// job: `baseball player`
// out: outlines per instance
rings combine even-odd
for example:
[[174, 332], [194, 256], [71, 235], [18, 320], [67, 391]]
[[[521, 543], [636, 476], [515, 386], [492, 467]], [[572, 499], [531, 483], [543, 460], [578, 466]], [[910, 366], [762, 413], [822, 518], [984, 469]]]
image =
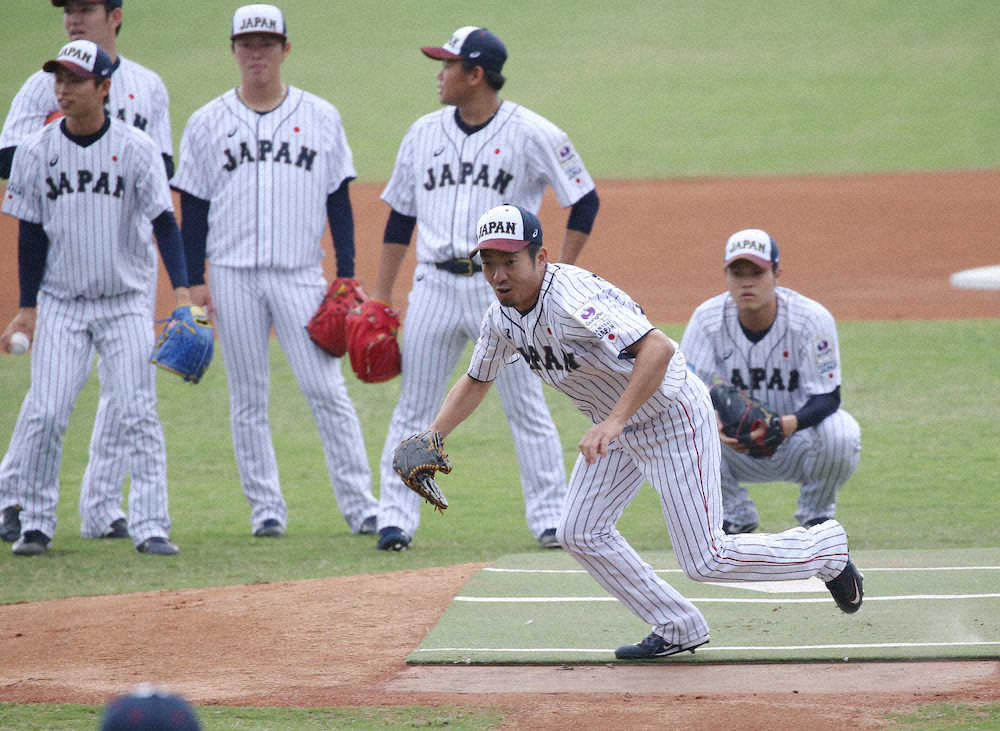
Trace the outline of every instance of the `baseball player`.
[[19, 518], [21, 533], [11, 549], [18, 555], [44, 554], [56, 528], [62, 440], [77, 394], [87, 378], [94, 348], [106, 365], [105, 383], [121, 430], [127, 468], [131, 474], [128, 530], [140, 553], [175, 555], [179, 550], [169, 539], [165, 442], [156, 410], [155, 368], [149, 361], [154, 336], [149, 321], [148, 291], [155, 286], [156, 264], [151, 236], [154, 232], [179, 306], [190, 303], [183, 252], [167, 180], [156, 143], [144, 133], [104, 112], [114, 65], [108, 54], [90, 40], [68, 42], [42, 69], [53, 75], [55, 96], [65, 118], [38, 131], [19, 143], [2, 211], [19, 219], [20, 311], [0, 337], [0, 347], [6, 349], [15, 330], [34, 336], [31, 383], [0, 470], [0, 504], [22, 506]]
[[549, 262], [538, 218], [521, 206], [505, 205], [491, 209], [480, 218], [477, 229], [484, 276], [497, 298], [487, 311], [468, 369], [448, 394], [430, 429], [446, 436], [477, 407], [504, 368], [522, 360], [543, 381], [567, 395], [594, 424], [582, 437], [557, 535], [560, 542], [599, 583], [653, 628], [643, 641], [616, 649], [618, 659], [649, 659], [691, 650], [709, 641], [709, 627], [701, 611], [653, 572], [617, 530], [616, 523], [645, 480], [657, 491], [677, 559], [686, 575], [697, 581], [789, 580], [820, 576], [843, 611], [853, 613], [862, 606], [862, 577], [849, 559], [847, 534], [836, 520], [774, 534], [728, 536], [722, 530], [722, 503], [719, 485], [720, 445], [708, 389], [689, 369], [676, 343], [651, 325], [640, 307], [623, 291], [597, 275], [577, 267]]
[[[291, 47], [282, 10], [273, 5], [255, 4], [238, 7], [232, 19], [231, 48], [241, 73], [241, 84], [196, 111], [188, 121], [182, 137], [179, 167], [172, 185], [181, 192], [183, 235], [195, 303], [213, 307], [224, 355], [230, 393], [233, 442], [243, 488], [251, 506], [251, 525], [255, 537], [279, 537], [286, 532], [287, 516], [268, 419], [269, 377], [269, 333], [272, 325], [316, 420], [336, 501], [352, 532], [374, 533], [377, 502], [371, 491], [371, 476], [358, 417], [346, 390], [340, 362], [312, 343], [305, 328], [324, 296], [327, 286], [323, 276], [321, 238], [328, 219], [335, 245], [338, 277], [354, 276], [354, 231], [348, 184], [355, 176], [351, 153], [338, 111], [330, 103], [282, 81], [280, 68]], [[210, 289], [205, 283], [205, 256], [211, 262]]]
[[[108, 97], [108, 111], [110, 115], [133, 125], [149, 134], [159, 146], [169, 179], [173, 172], [172, 140], [166, 87], [156, 73], [118, 54], [116, 50], [118, 33], [122, 24], [122, 0], [52, 0], [52, 5], [63, 8], [64, 26], [69, 40], [90, 40], [104, 48], [115, 65], [115, 80]], [[85, 538], [128, 538], [125, 516], [122, 510], [122, 495], [127, 447], [122, 441], [124, 434], [118, 427], [120, 421], [111, 409], [112, 399], [102, 386], [90, 448], [89, 462], [83, 478], [80, 497], [81, 535]], [[27, 80], [14, 98], [0, 134], [0, 177], [9, 178], [14, 149], [28, 136], [42, 127], [48, 118], [59, 114], [50, 73], [38, 71]], [[12, 530], [0, 532], [0, 537], [13, 542], [18, 536], [16, 507], [9, 507], [6, 522], [13, 526]], [[110, 375], [99, 360], [98, 371], [102, 384]], [[150, 290], [150, 315], [153, 308], [156, 288]]]
[[[487, 284], [477, 274], [481, 267], [469, 257], [475, 245], [475, 223], [481, 211], [510, 199], [533, 211], [539, 210], [546, 184], [552, 187], [561, 206], [572, 206], [561, 251], [562, 261], [575, 262], [589, 235], [600, 204], [594, 184], [566, 133], [541, 116], [498, 95], [506, 80], [501, 72], [508, 53], [498, 37], [484, 28], [460, 27], [442, 47], [422, 47], [423, 54], [443, 62], [437, 77], [441, 109], [420, 118], [410, 127], [402, 141], [390, 181], [381, 196], [390, 207], [375, 290], [376, 298], [390, 303], [393, 285], [417, 223], [417, 262], [402, 335], [402, 386], [382, 454], [378, 549], [399, 550], [407, 548], [419, 524], [419, 498], [406, 488], [392, 469], [393, 448], [431, 419], [466, 343], [476, 337], [481, 318], [492, 298]], [[503, 372], [497, 387], [510, 426], [517, 455], [529, 529], [544, 548], [559, 548], [555, 535], [565, 493], [565, 467], [559, 438], [538, 384], [522, 363]]]
[[737, 441], [719, 432], [723, 443], [722, 488], [726, 533], [749, 533], [759, 526], [759, 513], [744, 484], [787, 480], [801, 485], [795, 519], [806, 528], [834, 517], [837, 493], [855, 471], [861, 454], [860, 427], [854, 418], [841, 408], [841, 368], [836, 326], [832, 314], [819, 303], [776, 283], [781, 273], [778, 246], [767, 232], [755, 228], [735, 232], [727, 241], [724, 254], [724, 270], [728, 291], [703, 302], [693, 313], [680, 344], [692, 369], [708, 385], [716, 379], [728, 381], [779, 414], [786, 439], [771, 457], [751, 458]]

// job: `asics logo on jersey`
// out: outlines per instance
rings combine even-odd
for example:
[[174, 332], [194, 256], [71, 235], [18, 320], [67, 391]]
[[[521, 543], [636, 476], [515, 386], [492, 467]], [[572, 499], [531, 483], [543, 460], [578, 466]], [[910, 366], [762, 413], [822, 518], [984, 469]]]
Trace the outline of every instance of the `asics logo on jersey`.
[[439, 147], [433, 151], [432, 155], [435, 157], [439, 156], [444, 152], [445, 148], [444, 146]]
[[[91, 171], [82, 169], [77, 171], [75, 186], [66, 172], [61, 172], [57, 182], [51, 177], [45, 178], [50, 190], [46, 195], [48, 199], [55, 200], [64, 194], [73, 193], [89, 193], [109, 195], [120, 199], [126, 190], [125, 179], [121, 176], [114, 176], [107, 172], [101, 172], [96, 175]], [[114, 179], [114, 191], [111, 190], [111, 183]]]
[[276, 148], [271, 140], [262, 139], [257, 142], [256, 149], [252, 151], [250, 145], [246, 142], [241, 142], [238, 150], [224, 149], [226, 161], [223, 167], [226, 171], [233, 172], [240, 164], [269, 161], [275, 163], [283, 163], [301, 168], [311, 172], [315, 158], [318, 150], [304, 146], [300, 147], [293, 162], [291, 148], [288, 142], [283, 142]]
[[572, 371], [578, 369], [579, 365], [572, 353], [563, 351], [561, 361], [550, 346], [543, 346], [543, 354], [539, 354], [534, 346], [529, 345], [525, 347], [517, 347], [518, 351], [532, 370], [544, 369], [548, 371]]
[[503, 195], [514, 176], [500, 168], [494, 173], [486, 163], [482, 164], [476, 173], [474, 163], [462, 162], [459, 169], [457, 181], [449, 163], [444, 163], [438, 171], [433, 168], [427, 168], [427, 178], [422, 186], [429, 191], [443, 186], [466, 185], [480, 186], [492, 189]]
[[749, 378], [744, 378], [744, 374], [739, 368], [733, 368], [730, 375], [730, 382], [739, 388], [749, 390], [763, 389], [793, 392], [799, 389], [800, 375], [798, 369], [792, 369], [788, 375], [788, 383], [786, 384], [782, 372], [777, 368], [773, 369], [769, 378], [764, 368], [749, 368]]
[[50, 167], [56, 165], [59, 158], [57, 154], [56, 156], [51, 159], [48, 163]]

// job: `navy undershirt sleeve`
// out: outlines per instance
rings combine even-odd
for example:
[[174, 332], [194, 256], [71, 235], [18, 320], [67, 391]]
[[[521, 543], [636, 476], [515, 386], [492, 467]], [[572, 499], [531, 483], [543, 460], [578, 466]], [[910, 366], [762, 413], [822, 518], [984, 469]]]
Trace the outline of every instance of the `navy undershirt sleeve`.
[[18, 264], [20, 291], [19, 307], [37, 307], [37, 296], [44, 273], [49, 246], [49, 240], [41, 224], [27, 222], [20, 219], [18, 238]]
[[567, 229], [578, 231], [586, 234], [590, 234], [599, 208], [600, 201], [595, 189], [590, 191], [578, 200], [571, 208], [567, 224]]
[[7, 147], [0, 150], [0, 178], [9, 179], [12, 167], [12, 161], [16, 147]]
[[153, 220], [153, 229], [163, 263], [174, 289], [188, 286], [188, 277], [186, 269], [185, 254], [180, 232], [176, 220], [172, 211], [166, 210]]
[[338, 277], [354, 278], [355, 268], [355, 232], [353, 214], [349, 193], [349, 180], [345, 180], [341, 186], [327, 197], [326, 205], [328, 219], [336, 257], [336, 268]]
[[840, 390], [839, 386], [829, 393], [811, 396], [801, 408], [795, 412], [798, 422], [797, 431], [817, 425], [840, 408], [841, 401]]
[[383, 243], [391, 243], [409, 245], [417, 221], [416, 217], [404, 215], [392, 208], [387, 221], [383, 238]]
[[182, 236], [189, 286], [201, 285], [205, 283], [204, 276], [210, 202], [180, 190], [182, 225], [181, 232]]
[[173, 158], [171, 155], [164, 153], [162, 155], [168, 181], [173, 177], [175, 170], [175, 166]]

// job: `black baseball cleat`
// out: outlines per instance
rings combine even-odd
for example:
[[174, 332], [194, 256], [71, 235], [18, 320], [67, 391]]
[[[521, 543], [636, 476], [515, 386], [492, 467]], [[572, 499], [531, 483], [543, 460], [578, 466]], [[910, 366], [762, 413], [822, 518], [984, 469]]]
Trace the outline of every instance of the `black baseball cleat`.
[[145, 540], [136, 547], [137, 552], [152, 555], [175, 555], [179, 553], [179, 548], [165, 537], [154, 536]]
[[130, 536], [127, 526], [127, 521], [123, 518], [119, 518], [112, 522], [109, 527], [100, 537], [110, 539], [129, 538]]
[[21, 508], [18, 504], [4, 508], [0, 513], [0, 538], [5, 542], [13, 542], [17, 541], [21, 533], [21, 525], [19, 515]]
[[264, 520], [258, 528], [253, 533], [253, 537], [284, 537], [285, 531], [278, 520], [273, 518], [269, 518]]
[[834, 579], [825, 583], [839, 608], [846, 613], [855, 613], [861, 608], [863, 597], [863, 576], [849, 559], [841, 573]]
[[45, 553], [50, 542], [50, 538], [39, 530], [28, 530], [19, 538], [16, 541], [12, 547], [12, 552], [15, 555], [30, 556], [40, 555]]
[[731, 535], [751, 533], [758, 528], [758, 523], [754, 522], [743, 524], [736, 524], [723, 519], [722, 528], [725, 534]]
[[832, 519], [828, 516], [819, 516], [806, 521], [801, 525], [807, 529], [819, 525], [820, 525]]
[[657, 634], [652, 633], [638, 643], [626, 645], [616, 648], [615, 655], [616, 659], [633, 659], [637, 660], [662, 658], [688, 651], [694, 653], [695, 648], [699, 647], [709, 642], [709, 636], [706, 635], [694, 641], [681, 645], [672, 644]]
[[388, 526], [379, 530], [378, 535], [377, 549], [388, 551], [402, 551], [407, 549], [411, 540], [409, 536], [397, 526]]

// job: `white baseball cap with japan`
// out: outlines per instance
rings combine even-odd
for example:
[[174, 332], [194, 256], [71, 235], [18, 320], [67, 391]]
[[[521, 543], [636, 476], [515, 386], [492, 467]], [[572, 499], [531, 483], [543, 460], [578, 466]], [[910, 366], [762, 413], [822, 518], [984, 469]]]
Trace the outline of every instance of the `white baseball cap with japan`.
[[74, 40], [64, 45], [55, 59], [51, 59], [45, 62], [42, 67], [43, 71], [53, 73], [61, 67], [67, 69], [77, 76], [88, 78], [109, 79], [114, 70], [114, 64], [108, 54], [97, 44], [88, 40]]
[[504, 204], [489, 210], [481, 216], [477, 224], [477, 247], [471, 252], [470, 257], [484, 249], [497, 250], [514, 253], [532, 244], [542, 245], [542, 227], [536, 215], [520, 206], [512, 204]]
[[760, 229], [746, 229], [737, 232], [730, 236], [726, 244], [724, 258], [724, 267], [741, 258], [749, 260], [765, 269], [772, 269], [779, 264], [779, 254], [777, 245], [773, 238], [766, 232]]
[[274, 5], [257, 3], [243, 6], [235, 11], [232, 21], [231, 40], [243, 35], [255, 33], [261, 33], [275, 35], [287, 40], [287, 28], [282, 11]]

